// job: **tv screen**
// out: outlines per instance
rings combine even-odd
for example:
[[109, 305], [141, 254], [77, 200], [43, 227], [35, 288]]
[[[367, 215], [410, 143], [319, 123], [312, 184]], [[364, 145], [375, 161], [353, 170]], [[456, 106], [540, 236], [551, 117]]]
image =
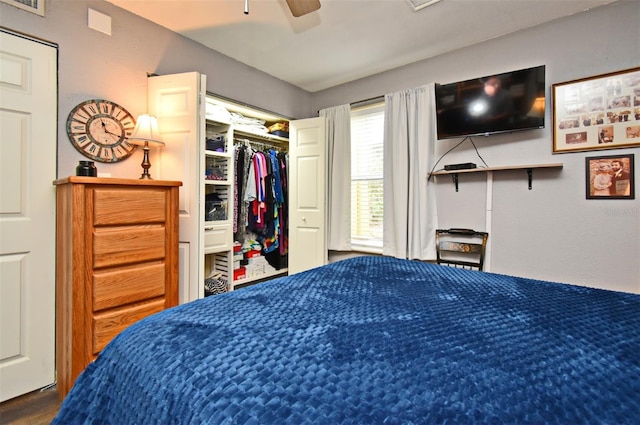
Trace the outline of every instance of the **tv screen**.
[[517, 131], [544, 127], [545, 109], [545, 66], [529, 68], [447, 84], [437, 84], [435, 90], [437, 117], [437, 139], [443, 139]]

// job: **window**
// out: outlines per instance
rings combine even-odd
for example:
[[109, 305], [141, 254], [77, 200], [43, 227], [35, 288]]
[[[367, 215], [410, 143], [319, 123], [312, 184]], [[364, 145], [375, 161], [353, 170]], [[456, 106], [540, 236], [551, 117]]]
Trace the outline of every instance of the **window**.
[[45, 0], [0, 0], [3, 2], [24, 10], [43, 16], [46, 14], [44, 9], [45, 5]]
[[381, 103], [351, 110], [351, 241], [353, 249], [374, 252], [381, 252], [383, 241], [383, 140], [384, 122], [384, 104]]

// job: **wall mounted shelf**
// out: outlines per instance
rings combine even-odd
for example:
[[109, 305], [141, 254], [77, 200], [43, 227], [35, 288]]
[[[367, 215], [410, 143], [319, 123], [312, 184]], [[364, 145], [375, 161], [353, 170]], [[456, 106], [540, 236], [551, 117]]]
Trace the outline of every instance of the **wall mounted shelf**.
[[532, 190], [532, 179], [533, 169], [552, 168], [562, 168], [564, 163], [550, 163], [548, 164], [541, 164], [519, 165], [510, 166], [492, 167], [479, 168], [455, 170], [447, 171], [443, 170], [430, 173], [430, 176], [451, 175], [455, 185], [456, 193], [458, 190], [458, 183], [459, 179], [458, 174], [485, 172], [485, 173], [497, 171], [524, 170], [527, 172], [528, 178], [528, 189]]

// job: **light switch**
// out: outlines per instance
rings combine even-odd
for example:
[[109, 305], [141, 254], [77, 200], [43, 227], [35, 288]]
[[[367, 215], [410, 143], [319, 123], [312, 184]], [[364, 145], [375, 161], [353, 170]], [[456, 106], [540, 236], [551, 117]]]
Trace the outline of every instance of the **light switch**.
[[88, 8], [88, 27], [106, 34], [111, 36], [111, 17], [95, 10]]

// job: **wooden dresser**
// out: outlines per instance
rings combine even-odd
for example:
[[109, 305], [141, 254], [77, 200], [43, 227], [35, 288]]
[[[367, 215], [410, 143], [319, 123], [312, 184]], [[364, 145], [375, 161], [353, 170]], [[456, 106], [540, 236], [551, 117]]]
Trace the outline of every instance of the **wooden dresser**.
[[57, 187], [56, 353], [57, 373], [57, 389], [61, 399], [68, 393], [77, 377], [113, 337], [129, 325], [147, 316], [178, 304], [178, 190], [182, 182], [70, 176], [53, 182]]

